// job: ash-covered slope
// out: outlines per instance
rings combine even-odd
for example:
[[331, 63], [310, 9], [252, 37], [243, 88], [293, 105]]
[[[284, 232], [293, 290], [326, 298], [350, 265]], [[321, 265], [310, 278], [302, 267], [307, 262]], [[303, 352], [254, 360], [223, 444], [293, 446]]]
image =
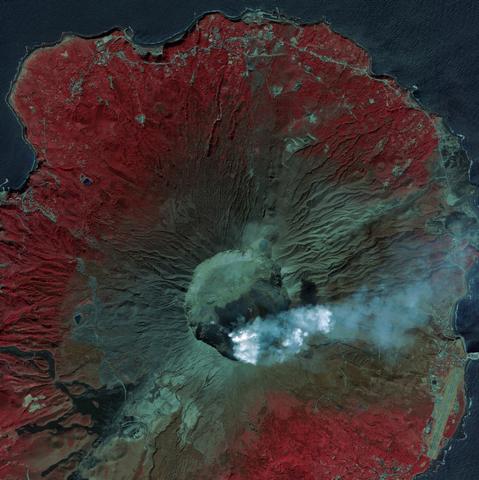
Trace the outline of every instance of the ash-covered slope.
[[[95, 40], [69, 36], [54, 46], [36, 50], [26, 60], [9, 98], [37, 155], [38, 167], [24, 192], [9, 195], [0, 212], [3, 228], [1, 245], [3, 322], [1, 334], [2, 384], [2, 478], [139, 479], [231, 479], [322, 478], [365, 479], [384, 474], [406, 480], [429, 466], [462, 413], [464, 348], [451, 329], [452, 309], [465, 290], [464, 273], [476, 256], [476, 220], [465, 156], [439, 119], [425, 113], [391, 78], [372, 78], [366, 53], [325, 25], [301, 26], [252, 14], [236, 22], [211, 13], [180, 41], [153, 52], [132, 44], [124, 32], [116, 31]], [[233, 332], [283, 322], [287, 313], [314, 306], [330, 310], [334, 327], [315, 330], [305, 326], [309, 336], [293, 354], [252, 365], [238, 360]], [[284, 334], [269, 339], [276, 352], [286, 348]]]

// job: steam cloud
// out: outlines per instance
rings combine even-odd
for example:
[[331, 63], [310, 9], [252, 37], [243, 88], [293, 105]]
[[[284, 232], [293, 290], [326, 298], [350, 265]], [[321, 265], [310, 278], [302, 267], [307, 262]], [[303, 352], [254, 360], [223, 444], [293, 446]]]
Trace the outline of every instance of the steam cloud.
[[310, 347], [308, 341], [312, 336], [321, 334], [332, 340], [347, 342], [363, 341], [380, 350], [397, 350], [410, 344], [413, 339], [413, 330], [426, 324], [428, 317], [427, 308], [432, 299], [432, 292], [427, 284], [415, 284], [408, 288], [390, 295], [372, 294], [366, 290], [359, 292], [340, 304], [305, 306], [291, 309], [272, 316], [260, 317], [230, 333], [234, 348], [234, 354], [237, 359], [247, 363], [258, 364], [268, 364], [284, 362], [299, 352]]

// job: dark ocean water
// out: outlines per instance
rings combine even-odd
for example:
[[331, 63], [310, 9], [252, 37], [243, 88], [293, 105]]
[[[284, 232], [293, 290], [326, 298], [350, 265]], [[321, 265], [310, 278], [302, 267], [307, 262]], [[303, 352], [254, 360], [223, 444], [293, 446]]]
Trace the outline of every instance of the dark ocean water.
[[[453, 131], [464, 136], [464, 146], [472, 160], [471, 179], [479, 184], [479, 3], [474, 0], [424, 0], [417, 2], [410, 0], [339, 0], [329, 1], [315, 0], [253, 1], [229, 0], [184, 0], [177, 2], [162, 0], [102, 0], [0, 0], [0, 93], [5, 98], [19, 63], [26, 51], [40, 44], [58, 41], [62, 32], [72, 32], [84, 35], [95, 35], [117, 26], [132, 28], [137, 43], [156, 43], [167, 39], [182, 31], [204, 12], [218, 10], [237, 17], [247, 7], [280, 12], [304, 22], [327, 20], [335, 30], [356, 41], [368, 50], [372, 56], [374, 73], [394, 75], [402, 86], [415, 89], [415, 96], [427, 109], [443, 117]], [[479, 480], [479, 361], [469, 361], [466, 373], [469, 410], [463, 425], [446, 450], [445, 461], [438, 461], [429, 473], [421, 476], [421, 480]], [[21, 128], [5, 102], [0, 102], [0, 186], [8, 179], [9, 188], [20, 188], [34, 163], [33, 153], [22, 139]], [[470, 275], [470, 294], [458, 305], [457, 328], [465, 337], [469, 351], [479, 351], [479, 268]]]

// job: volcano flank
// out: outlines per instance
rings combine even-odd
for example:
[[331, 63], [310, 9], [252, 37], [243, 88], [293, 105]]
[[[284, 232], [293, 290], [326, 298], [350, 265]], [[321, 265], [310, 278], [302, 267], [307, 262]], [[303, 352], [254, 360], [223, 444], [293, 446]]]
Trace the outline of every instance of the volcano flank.
[[468, 181], [469, 162], [458, 141], [438, 117], [427, 112], [390, 77], [372, 75], [368, 53], [324, 24], [306, 25], [252, 11], [235, 21], [216, 13], [206, 15], [180, 40], [153, 48], [135, 44], [125, 31], [115, 30], [93, 39], [67, 35], [54, 45], [34, 50], [24, 61], [8, 98], [36, 155], [37, 166], [22, 191], [7, 194], [0, 209], [1, 311], [1, 478], [212, 480], [411, 479], [428, 468], [453, 434], [464, 411], [463, 377], [466, 352], [452, 325], [455, 303], [467, 293], [465, 274], [475, 261], [478, 242], [474, 188]]

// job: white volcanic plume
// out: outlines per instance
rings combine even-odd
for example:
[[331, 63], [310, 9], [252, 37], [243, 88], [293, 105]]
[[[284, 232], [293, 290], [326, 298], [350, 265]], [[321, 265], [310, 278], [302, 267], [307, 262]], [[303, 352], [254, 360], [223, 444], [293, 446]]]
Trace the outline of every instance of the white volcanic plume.
[[337, 304], [298, 307], [263, 318], [259, 317], [230, 333], [234, 348], [234, 354], [237, 359], [246, 363], [259, 364], [269, 364], [286, 361], [300, 351], [308, 348], [308, 337], [321, 334], [332, 340], [352, 343], [358, 340], [371, 344], [380, 350], [396, 350], [406, 346], [412, 342], [414, 329], [427, 323], [428, 314], [426, 309], [432, 298], [429, 285], [416, 284], [408, 288], [390, 295], [383, 294], [373, 294], [365, 290], [353, 295], [347, 300]]

